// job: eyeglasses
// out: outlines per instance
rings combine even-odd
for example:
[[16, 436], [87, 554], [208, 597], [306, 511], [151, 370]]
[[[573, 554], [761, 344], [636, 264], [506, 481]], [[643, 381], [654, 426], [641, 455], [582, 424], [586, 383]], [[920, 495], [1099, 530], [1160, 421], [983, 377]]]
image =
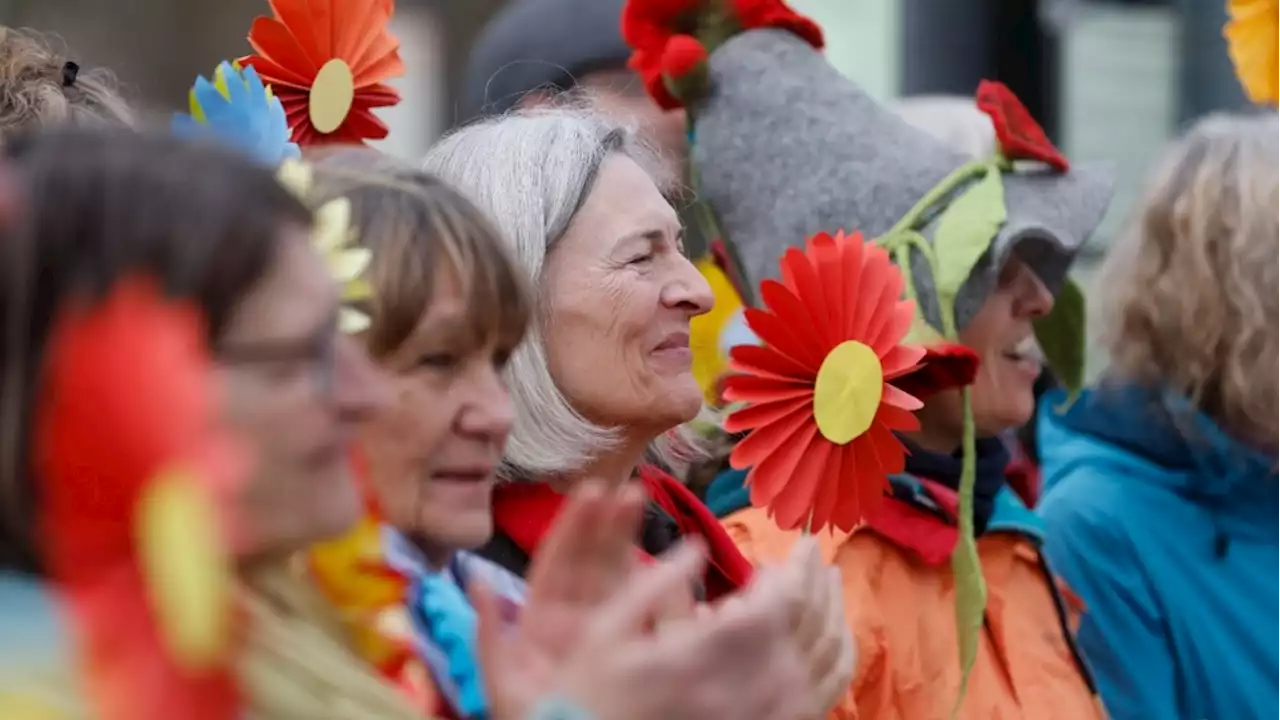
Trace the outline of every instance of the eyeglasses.
[[240, 343], [224, 343], [218, 349], [218, 359], [226, 365], [240, 365], [258, 368], [275, 377], [288, 378], [304, 375], [309, 376], [319, 396], [327, 399], [333, 397], [334, 389], [339, 331], [336, 318], [331, 324], [327, 324], [321, 331], [308, 338], [252, 341]]

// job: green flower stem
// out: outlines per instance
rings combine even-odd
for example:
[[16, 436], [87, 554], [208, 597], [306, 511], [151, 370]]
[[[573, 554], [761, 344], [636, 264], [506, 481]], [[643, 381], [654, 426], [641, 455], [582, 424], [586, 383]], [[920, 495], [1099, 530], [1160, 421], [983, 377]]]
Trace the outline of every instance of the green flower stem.
[[958, 716], [966, 694], [967, 685], [976, 658], [979, 638], [985, 614], [987, 592], [976, 541], [973, 511], [973, 499], [976, 482], [976, 436], [972, 410], [970, 386], [961, 389], [964, 415], [962, 471], [958, 492], [959, 529], [956, 548], [951, 558], [956, 597], [955, 606], [961, 674], [959, 693], [952, 714], [953, 719]]

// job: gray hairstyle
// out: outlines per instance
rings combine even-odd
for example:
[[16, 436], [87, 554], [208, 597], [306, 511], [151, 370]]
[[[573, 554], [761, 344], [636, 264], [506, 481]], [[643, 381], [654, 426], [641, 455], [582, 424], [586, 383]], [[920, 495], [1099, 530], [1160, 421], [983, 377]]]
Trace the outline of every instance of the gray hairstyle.
[[[546, 259], [589, 194], [603, 161], [612, 154], [622, 154], [638, 162], [664, 191], [672, 189], [656, 153], [639, 142], [631, 130], [583, 108], [560, 107], [522, 110], [469, 125], [443, 138], [427, 153], [422, 166], [466, 195], [493, 219], [517, 259], [537, 287]], [[616, 432], [593, 424], [574, 409], [550, 375], [541, 326], [547, 321], [539, 301], [534, 325], [508, 364], [507, 379], [517, 414], [507, 443], [501, 474], [504, 480], [530, 480], [573, 473], [620, 442]], [[645, 458], [675, 470], [692, 457], [692, 431], [680, 429], [671, 437], [658, 438]]]
[[978, 109], [972, 97], [936, 95], [932, 96], [912, 96], [901, 99], [892, 106], [897, 115], [909, 124], [927, 133], [954, 150], [965, 153], [975, 158], [987, 156], [995, 151], [995, 140], [994, 129], [989, 118]]

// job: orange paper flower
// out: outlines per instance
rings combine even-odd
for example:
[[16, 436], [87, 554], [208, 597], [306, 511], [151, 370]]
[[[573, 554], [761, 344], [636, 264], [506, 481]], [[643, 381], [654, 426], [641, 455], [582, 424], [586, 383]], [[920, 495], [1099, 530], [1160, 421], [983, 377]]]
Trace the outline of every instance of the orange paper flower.
[[338, 610], [360, 656], [404, 692], [419, 707], [433, 707], [434, 692], [429, 681], [429, 675], [416, 650], [412, 627], [405, 604], [408, 580], [386, 563], [381, 539], [382, 515], [368, 477], [367, 464], [359, 451], [352, 453], [352, 467], [363, 494], [366, 512], [357, 525], [341, 537], [314, 545], [308, 554], [308, 562], [311, 576], [329, 601]]
[[40, 541], [51, 576], [69, 612], [96, 717], [112, 720], [230, 720], [240, 713], [230, 666], [233, 578], [224, 521], [219, 512], [245, 467], [237, 447], [215, 429], [216, 398], [199, 315], [191, 308], [165, 302], [153, 282], [126, 279], [97, 307], [71, 309], [55, 327], [48, 344], [42, 399], [35, 416], [34, 461], [40, 484]]
[[1275, 106], [1280, 99], [1280, 48], [1280, 3], [1275, 0], [1229, 0], [1227, 6], [1229, 20], [1224, 29], [1224, 35], [1228, 43], [1228, 50], [1243, 88], [1251, 101], [1260, 105]]
[[768, 310], [747, 309], [746, 321], [764, 345], [734, 347], [731, 352], [731, 375], [725, 382], [725, 399], [747, 404], [728, 418], [724, 427], [730, 432], [751, 431], [732, 451], [731, 465], [751, 469], [747, 478], [753, 506], [767, 507], [781, 528], [817, 530], [828, 525], [851, 531], [881, 501], [889, 474], [903, 471], [905, 450], [893, 432], [919, 429], [913, 413], [922, 403], [888, 382], [917, 368], [925, 350], [900, 344], [911, 325], [915, 309], [913, 301], [900, 300], [905, 282], [885, 251], [854, 235], [820, 233], [809, 240], [805, 252], [792, 247], [782, 258], [782, 282], [767, 280], [761, 284], [761, 298]]
[[405, 72], [398, 41], [386, 30], [394, 10], [392, 0], [269, 0], [274, 16], [256, 18], [247, 37], [256, 54], [243, 59], [242, 64], [253, 66], [283, 104], [293, 140], [300, 145], [359, 142], [387, 137], [388, 127], [372, 113], [373, 108], [396, 105], [401, 98], [396, 90], [382, 83]]

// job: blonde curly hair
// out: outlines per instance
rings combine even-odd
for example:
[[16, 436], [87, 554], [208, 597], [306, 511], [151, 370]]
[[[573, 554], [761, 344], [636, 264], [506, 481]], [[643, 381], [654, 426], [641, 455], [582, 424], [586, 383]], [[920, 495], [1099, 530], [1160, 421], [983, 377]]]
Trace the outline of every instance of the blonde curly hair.
[[1145, 198], [1129, 227], [1107, 259], [1101, 272], [1103, 342], [1111, 355], [1111, 377], [1180, 392], [1231, 435], [1261, 447], [1277, 446], [1278, 384], [1278, 225], [1280, 173], [1276, 161], [1280, 144], [1275, 113], [1243, 115], [1213, 115], [1201, 120], [1171, 145], [1152, 176]]
[[66, 124], [83, 125], [134, 124], [135, 116], [129, 105], [119, 94], [118, 84], [113, 74], [102, 68], [78, 69], [71, 84], [64, 83], [64, 69], [73, 59], [49, 37], [37, 31], [0, 26], [0, 143], [17, 133], [37, 128]]

